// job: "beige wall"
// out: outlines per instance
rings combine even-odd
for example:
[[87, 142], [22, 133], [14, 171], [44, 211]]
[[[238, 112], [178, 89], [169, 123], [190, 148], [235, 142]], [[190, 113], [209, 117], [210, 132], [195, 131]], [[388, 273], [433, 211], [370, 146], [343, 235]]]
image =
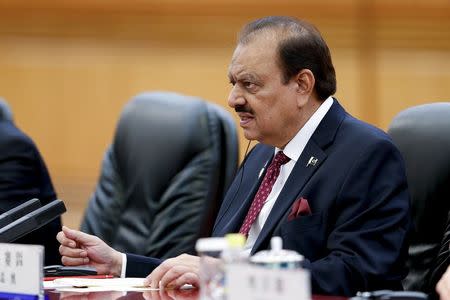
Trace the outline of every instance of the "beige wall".
[[206, 1], [168, 0], [164, 1], [148, 0], [106, 1], [96, 0], [42, 1], [0, 0], [0, 95], [9, 101], [14, 111], [17, 123], [36, 141], [47, 163], [59, 195], [66, 203], [69, 209], [63, 219], [66, 224], [77, 227], [88, 198], [96, 181], [102, 156], [111, 139], [119, 113], [128, 99], [139, 92], [151, 90], [169, 90], [199, 96], [225, 106], [229, 87], [226, 72], [237, 32], [241, 26], [252, 18], [272, 14], [286, 14], [308, 19], [317, 25], [329, 43], [337, 72], [338, 86], [337, 96], [349, 112], [386, 130], [394, 115], [404, 108], [421, 103], [450, 100], [450, 2], [446, 0], [403, 1], [351, 0], [332, 1], [264, 0], [224, 0]]

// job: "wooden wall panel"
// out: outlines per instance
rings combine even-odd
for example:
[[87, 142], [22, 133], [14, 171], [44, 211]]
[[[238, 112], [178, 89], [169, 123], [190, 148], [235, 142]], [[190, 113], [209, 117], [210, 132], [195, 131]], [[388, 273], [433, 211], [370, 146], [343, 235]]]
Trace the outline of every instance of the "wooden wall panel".
[[13, 0], [0, 0], [0, 94], [11, 103], [18, 123], [36, 142], [44, 155], [59, 194], [66, 202], [69, 210], [64, 219], [67, 224], [77, 227], [88, 197], [95, 183], [104, 151], [111, 141], [117, 119], [124, 104], [136, 93], [152, 90], [168, 90], [198, 96], [225, 106], [230, 87], [226, 75], [237, 32], [242, 25], [253, 18], [269, 14], [289, 14], [310, 20], [321, 30], [330, 47], [337, 73], [338, 85], [337, 96], [350, 113], [385, 129], [394, 115], [408, 106], [450, 98], [450, 3], [446, 0], [405, 1], [371, 0], [316, 1], [270, 0], [228, 1], [148, 0], [70, 0], [66, 1], [46, 0], [37, 1]]
[[381, 110], [379, 123], [381, 127], [386, 129], [394, 116], [402, 110], [411, 106], [416, 105], [440, 101], [450, 102], [450, 51], [434, 50], [410, 50], [406, 53], [402, 50], [395, 49], [379, 51], [379, 64], [377, 70], [378, 78], [377, 87], [379, 95], [379, 105]]

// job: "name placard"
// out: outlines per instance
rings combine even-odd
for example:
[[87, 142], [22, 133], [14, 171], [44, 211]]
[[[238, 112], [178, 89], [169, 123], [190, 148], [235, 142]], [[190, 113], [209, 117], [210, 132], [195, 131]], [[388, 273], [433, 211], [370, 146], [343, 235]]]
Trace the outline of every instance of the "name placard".
[[25, 245], [4, 243], [0, 243], [0, 293], [8, 293], [26, 295], [42, 295], [43, 293], [42, 285], [43, 267], [43, 257], [44, 247], [36, 245]]
[[227, 298], [239, 300], [243, 299], [250, 300], [273, 300], [284, 299], [311, 300], [310, 276], [309, 271], [301, 269], [269, 269], [264, 267], [252, 265], [237, 265], [231, 265], [226, 267], [226, 272]]

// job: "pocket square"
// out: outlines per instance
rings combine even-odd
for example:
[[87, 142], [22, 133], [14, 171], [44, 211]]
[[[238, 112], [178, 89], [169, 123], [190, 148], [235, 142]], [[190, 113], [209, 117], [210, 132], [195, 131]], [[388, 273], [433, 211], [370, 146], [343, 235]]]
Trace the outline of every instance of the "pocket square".
[[307, 199], [301, 197], [294, 202], [290, 213], [288, 216], [288, 221], [294, 220], [294, 219], [299, 217], [300, 216], [307, 216], [312, 214], [308, 203]]

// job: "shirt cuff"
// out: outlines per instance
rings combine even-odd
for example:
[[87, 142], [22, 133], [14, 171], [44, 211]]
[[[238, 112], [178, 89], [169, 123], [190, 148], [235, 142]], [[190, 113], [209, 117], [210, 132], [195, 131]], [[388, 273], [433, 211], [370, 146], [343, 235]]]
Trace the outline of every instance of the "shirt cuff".
[[122, 265], [120, 277], [123, 278], [127, 277], [126, 276], [127, 257], [125, 253], [121, 253], [122, 257]]

